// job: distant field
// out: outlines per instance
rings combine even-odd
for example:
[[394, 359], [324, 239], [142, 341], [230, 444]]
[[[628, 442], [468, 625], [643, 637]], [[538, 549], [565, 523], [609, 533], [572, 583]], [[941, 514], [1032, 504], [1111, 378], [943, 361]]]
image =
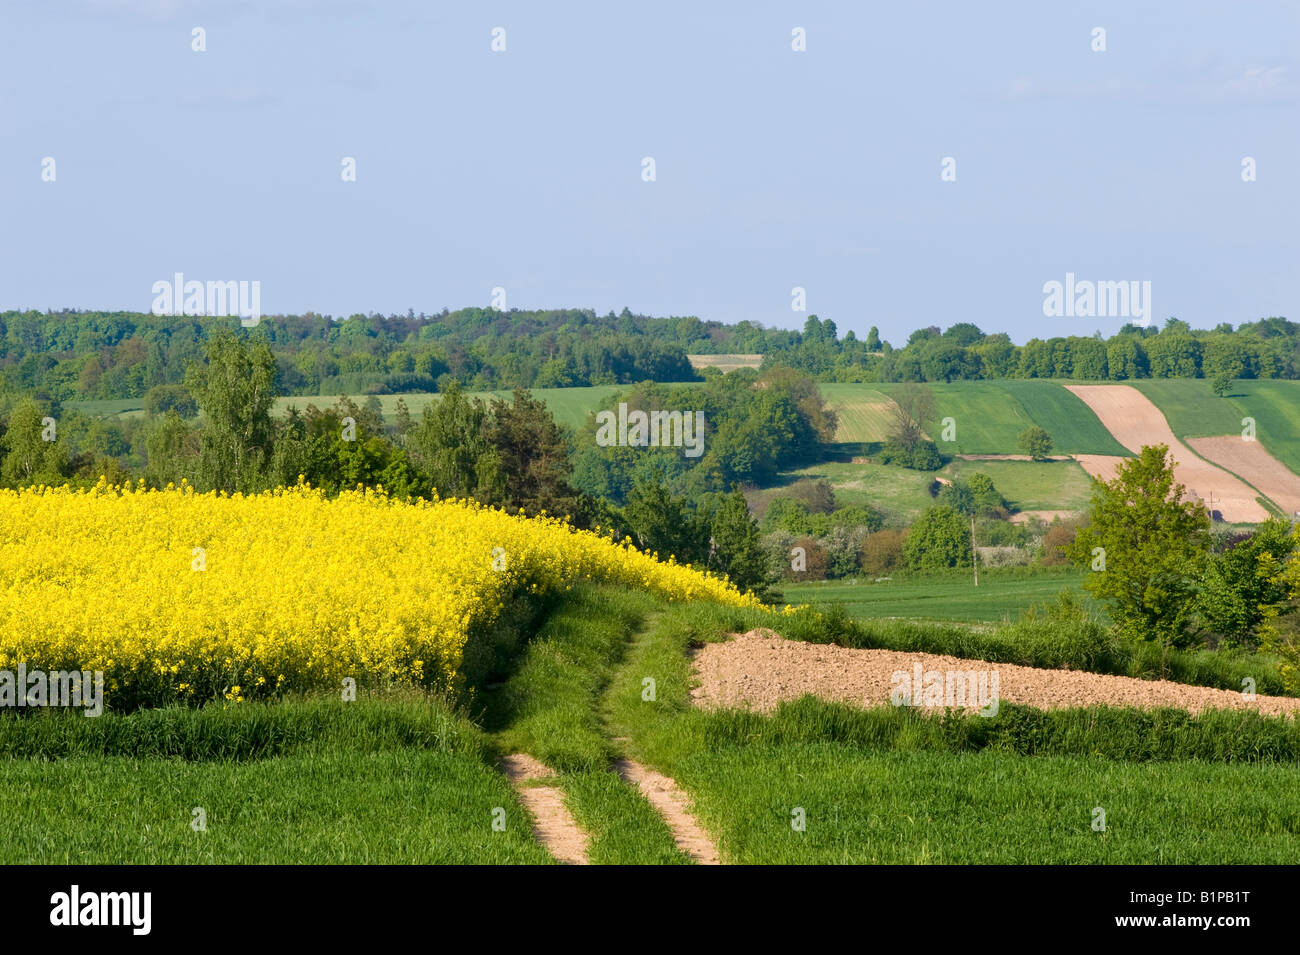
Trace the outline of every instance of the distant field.
[[945, 476], [967, 476], [973, 472], [982, 472], [988, 475], [1005, 498], [1018, 510], [1085, 510], [1091, 497], [1091, 480], [1082, 467], [1072, 461], [1037, 462], [1021, 461], [966, 461], [956, 460], [944, 469]]
[[[595, 410], [604, 399], [625, 390], [628, 386], [610, 385], [575, 388], [543, 388], [530, 390], [533, 396], [545, 402], [557, 421], [576, 430], [584, 425], [588, 413]], [[413, 417], [421, 414], [430, 401], [438, 399], [439, 395], [426, 393], [410, 393], [399, 395], [378, 395], [384, 417], [390, 421], [395, 414], [398, 398], [405, 402]], [[295, 396], [276, 398], [274, 413], [283, 414], [291, 404], [303, 410], [310, 403], [322, 408], [332, 406], [340, 396]], [[500, 391], [468, 393], [473, 397], [489, 400], [494, 397], [508, 400], [512, 393], [509, 389]], [[349, 396], [360, 405], [370, 396]]]
[[[909, 524], [934, 502], [928, 489], [936, 477], [954, 478], [980, 472], [987, 474], [1014, 508], [1021, 510], [1085, 510], [1091, 494], [1090, 480], [1081, 467], [1072, 461], [1050, 462], [1009, 461], [970, 461], [954, 460], [937, 472], [923, 472], [885, 465], [824, 462], [793, 472], [792, 478], [823, 478], [831, 483], [841, 504], [869, 504], [884, 511], [888, 525], [897, 526]], [[768, 498], [781, 492], [778, 488], [765, 493]]]
[[1244, 417], [1255, 418], [1257, 439], [1270, 453], [1294, 472], [1300, 473], [1300, 381], [1278, 380], [1235, 380], [1227, 398], [1216, 397], [1205, 380], [1142, 380], [1128, 382], [1146, 395], [1164, 414], [1175, 434], [1183, 438], [1242, 434]]
[[[935, 418], [924, 424], [943, 453], [1017, 453], [1017, 437], [1028, 425], [1037, 424], [1053, 436], [1055, 450], [1061, 453], [1089, 453], [1127, 456], [1128, 452], [1113, 438], [1087, 406], [1055, 381], [1016, 380], [933, 383], [926, 385], [936, 400]], [[903, 386], [895, 384], [842, 386], [892, 395]], [[942, 441], [942, 419], [948, 417], [955, 419], [956, 441]], [[839, 400], [849, 400], [845, 393], [837, 393]]]
[[77, 400], [72, 400], [63, 402], [64, 407], [77, 410], [89, 416], [104, 417], [119, 416], [143, 416], [143, 398], [131, 398], [129, 399]]
[[835, 441], [843, 443], [864, 442], [883, 442], [888, 436], [891, 419], [890, 410], [893, 405], [892, 399], [873, 387], [850, 383], [822, 383], [820, 387], [823, 397], [839, 417]]
[[763, 358], [763, 354], [699, 354], [686, 356], [693, 368], [715, 367], [724, 372], [733, 371], [742, 368], [760, 368]]
[[842, 604], [850, 615], [856, 618], [904, 617], [922, 620], [976, 623], [998, 623], [1008, 618], [1013, 620], [1031, 604], [1053, 602], [1060, 591], [1068, 587], [1077, 592], [1084, 604], [1094, 610], [1102, 610], [1081, 587], [1086, 572], [1072, 568], [1051, 568], [1029, 573], [1017, 570], [982, 570], [978, 589], [973, 584], [970, 571], [936, 575], [891, 575], [891, 579], [880, 583], [857, 583], [834, 581], [779, 585], [786, 601], [792, 604], [809, 603]]

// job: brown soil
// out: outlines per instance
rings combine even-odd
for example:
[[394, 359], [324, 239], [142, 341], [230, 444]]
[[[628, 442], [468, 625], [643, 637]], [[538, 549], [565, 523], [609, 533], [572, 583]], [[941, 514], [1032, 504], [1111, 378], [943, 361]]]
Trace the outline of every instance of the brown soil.
[[534, 819], [534, 836], [561, 863], [583, 865], [589, 864], [587, 853], [587, 834], [579, 827], [564, 803], [562, 790], [554, 786], [530, 785], [532, 781], [556, 776], [555, 772], [533, 757], [521, 752], [501, 758], [500, 768], [514, 786], [521, 801]]
[[1197, 453], [1231, 471], [1247, 481], [1289, 515], [1300, 510], [1300, 478], [1272, 455], [1257, 441], [1246, 441], [1239, 435], [1189, 439], [1188, 442]]
[[1093, 454], [1074, 454], [1073, 458], [1090, 476], [1103, 481], [1109, 481], [1114, 478], [1119, 464], [1128, 459], [1124, 457]]
[[[1164, 444], [1168, 446], [1175, 462], [1175, 478], [1218, 511], [1225, 521], [1254, 523], [1267, 519], [1269, 513], [1255, 500], [1257, 492], [1241, 480], [1197, 456], [1176, 437], [1159, 409], [1137, 389], [1123, 385], [1072, 385], [1066, 387], [1091, 408], [1103, 424], [1122, 445], [1137, 454], [1144, 445]], [[1095, 456], [1077, 455], [1076, 457], [1089, 473], [1093, 473], [1083, 459]]]
[[614, 768], [625, 781], [636, 786], [666, 821], [680, 850], [701, 865], [719, 865], [720, 859], [716, 845], [696, 821], [690, 811], [687, 797], [674, 780], [631, 760], [621, 759], [616, 762]]
[[780, 701], [794, 700], [808, 694], [866, 707], [890, 702], [893, 674], [900, 671], [910, 674], [918, 661], [925, 671], [987, 671], [998, 675], [998, 700], [1045, 709], [1099, 705], [1184, 708], [1193, 713], [1212, 708], [1251, 709], [1270, 715], [1300, 712], [1300, 698], [1257, 696], [1248, 701], [1239, 692], [1067, 670], [1049, 670], [920, 653], [844, 648], [783, 639], [769, 631], [751, 631], [725, 642], [708, 644], [695, 654], [694, 664], [699, 686], [692, 691], [692, 700], [702, 708], [749, 707], [761, 712], [772, 711]]

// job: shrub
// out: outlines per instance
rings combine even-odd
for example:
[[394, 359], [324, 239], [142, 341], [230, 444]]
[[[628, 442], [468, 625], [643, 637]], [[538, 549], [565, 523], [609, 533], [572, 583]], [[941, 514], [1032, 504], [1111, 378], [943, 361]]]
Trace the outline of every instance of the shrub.
[[1030, 563], [1030, 558], [1028, 552], [1022, 548], [1013, 546], [981, 546], [977, 548], [981, 565], [992, 568], [1015, 566], [1023, 566]]
[[860, 550], [860, 567], [863, 572], [872, 575], [881, 575], [890, 573], [902, 567], [904, 562], [904, 544], [906, 532], [900, 530], [884, 529], [870, 534], [863, 540]]
[[956, 510], [943, 505], [938, 505], [927, 510], [909, 532], [904, 551], [904, 555], [907, 566], [912, 569], [938, 569], [968, 565], [971, 560], [971, 545], [968, 523]]
[[1072, 520], [1063, 520], [1057, 517], [1048, 528], [1043, 540], [1041, 562], [1045, 566], [1062, 566], [1072, 563], [1064, 549], [1072, 543], [1076, 535], [1078, 525]]

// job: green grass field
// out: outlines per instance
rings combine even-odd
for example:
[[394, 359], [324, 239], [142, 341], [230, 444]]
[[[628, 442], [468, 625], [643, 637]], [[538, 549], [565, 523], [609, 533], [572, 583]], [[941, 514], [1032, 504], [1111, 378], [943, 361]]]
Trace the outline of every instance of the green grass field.
[[[954, 460], [936, 472], [925, 472], [871, 463], [821, 462], [790, 473], [788, 479], [824, 479], [830, 482], [841, 505], [868, 504], [881, 510], [890, 526], [907, 526], [935, 502], [928, 489], [937, 477], [952, 479], [980, 472], [988, 474], [1002, 494], [1015, 509], [1081, 511], [1086, 509], [1091, 493], [1091, 481], [1081, 467], [1073, 461], [1054, 462]], [[780, 493], [780, 488], [773, 488], [756, 497], [770, 498]]]
[[898, 618], [975, 623], [997, 623], [1009, 618], [1013, 619], [1030, 604], [1052, 602], [1061, 590], [1068, 587], [1079, 593], [1085, 605], [1095, 610], [1099, 609], [1081, 588], [1086, 572], [1070, 568], [1044, 568], [1031, 573], [1017, 569], [987, 569], [980, 573], [979, 587], [975, 587], [969, 571], [927, 575], [898, 573], [880, 582], [860, 582], [834, 581], [781, 584], [782, 594], [789, 603], [842, 605], [855, 618]]

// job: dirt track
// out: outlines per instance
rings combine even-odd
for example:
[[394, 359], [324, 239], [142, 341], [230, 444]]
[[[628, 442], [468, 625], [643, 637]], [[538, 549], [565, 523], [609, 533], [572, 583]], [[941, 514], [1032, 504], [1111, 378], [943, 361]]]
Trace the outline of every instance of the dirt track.
[[[1087, 404], [1116, 439], [1135, 454], [1145, 445], [1166, 444], [1174, 459], [1176, 480], [1198, 495], [1228, 522], [1258, 522], [1267, 519], [1268, 513], [1256, 500], [1257, 492], [1238, 478], [1198, 457], [1175, 436], [1161, 411], [1137, 389], [1124, 385], [1072, 385], [1066, 387]], [[1103, 456], [1079, 455], [1075, 458], [1092, 474], [1087, 458], [1099, 458]]]
[[1189, 439], [1188, 442], [1197, 453], [1242, 477], [1289, 514], [1300, 511], [1300, 478], [1274, 457], [1258, 441], [1246, 441], [1237, 435]]
[[853, 649], [783, 639], [769, 630], [756, 630], [722, 643], [708, 644], [695, 655], [694, 664], [700, 685], [692, 691], [692, 701], [704, 708], [747, 706], [761, 712], [773, 710], [780, 701], [797, 699], [808, 694], [866, 707], [890, 702], [894, 673], [914, 674], [914, 665], [920, 663], [924, 671], [960, 672], [983, 671], [997, 674], [998, 700], [1047, 709], [1103, 704], [1146, 708], [1179, 707], [1194, 713], [1213, 708], [1252, 709], [1264, 714], [1300, 713], [1300, 698], [1261, 696], [1248, 701], [1239, 692], [1074, 671], [1041, 669], [922, 653]]
[[587, 852], [588, 835], [577, 824], [564, 802], [564, 793], [559, 787], [533, 784], [536, 780], [548, 779], [556, 775], [553, 770], [528, 754], [516, 753], [501, 758], [500, 768], [514, 786], [521, 802], [532, 816], [534, 836], [556, 859], [565, 864], [582, 865], [589, 864]]

